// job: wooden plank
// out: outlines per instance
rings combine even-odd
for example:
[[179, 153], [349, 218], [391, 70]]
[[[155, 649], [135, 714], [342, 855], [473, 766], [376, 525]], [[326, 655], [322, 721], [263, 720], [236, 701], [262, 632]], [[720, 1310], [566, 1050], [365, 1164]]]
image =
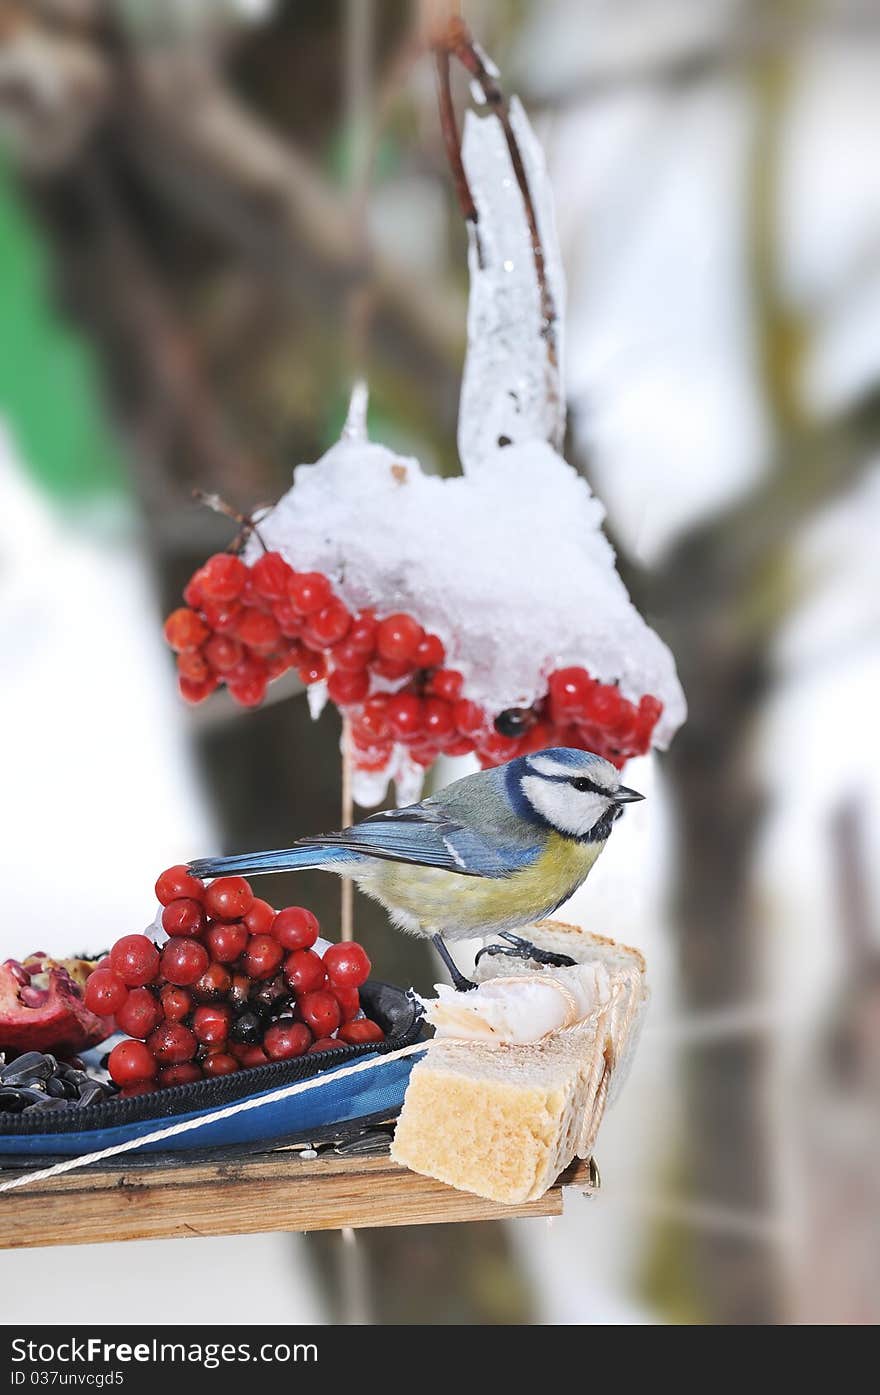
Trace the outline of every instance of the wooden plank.
[[227, 1160], [192, 1162], [152, 1160], [147, 1164], [98, 1167], [65, 1175], [0, 1196], [0, 1248], [17, 1248], [139, 1239], [293, 1231], [431, 1224], [562, 1214], [564, 1185], [591, 1189], [589, 1164], [573, 1164], [542, 1199], [519, 1206], [502, 1206], [400, 1168], [386, 1156], [344, 1157], [328, 1154], [311, 1159], [283, 1151]]

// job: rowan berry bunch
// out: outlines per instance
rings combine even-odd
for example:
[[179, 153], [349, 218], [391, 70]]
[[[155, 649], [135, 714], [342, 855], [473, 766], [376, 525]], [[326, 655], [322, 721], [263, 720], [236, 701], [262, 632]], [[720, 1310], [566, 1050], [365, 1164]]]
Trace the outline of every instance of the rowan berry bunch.
[[356, 1044], [379, 1043], [385, 1038], [381, 1027], [362, 1013], [359, 990], [372, 968], [365, 950], [355, 942], [333, 944], [321, 955], [314, 950], [320, 927], [314, 915], [302, 906], [277, 910], [255, 896], [244, 877], [224, 877], [206, 885], [180, 865], [163, 872], [155, 886], [168, 939], [160, 946], [143, 933], [123, 936], [87, 980], [84, 999], [91, 1011], [113, 1017], [117, 1029], [128, 1036], [109, 1053], [109, 1074], [127, 1096], [232, 1073], [245, 1068]]
[[616, 684], [600, 683], [581, 667], [565, 667], [549, 674], [547, 694], [529, 708], [509, 708], [493, 715], [468, 698], [463, 673], [447, 665], [444, 643], [404, 612], [379, 617], [370, 609], [352, 613], [335, 594], [329, 578], [318, 572], [296, 572], [279, 552], [266, 552], [250, 565], [233, 553], [216, 554], [197, 570], [184, 591], [185, 604], [165, 621], [165, 638], [176, 654], [180, 690], [186, 701], [201, 702], [224, 682], [233, 698], [244, 706], [259, 706], [271, 681], [293, 668], [306, 686], [326, 679], [328, 696], [351, 720], [355, 764], [360, 771], [385, 771], [399, 745], [417, 765], [430, 766], [440, 754], [459, 755], [475, 752], [485, 768], [519, 755], [556, 744], [589, 749], [622, 766], [629, 757], [646, 752], [663, 705], [650, 694], [636, 704], [623, 697]]

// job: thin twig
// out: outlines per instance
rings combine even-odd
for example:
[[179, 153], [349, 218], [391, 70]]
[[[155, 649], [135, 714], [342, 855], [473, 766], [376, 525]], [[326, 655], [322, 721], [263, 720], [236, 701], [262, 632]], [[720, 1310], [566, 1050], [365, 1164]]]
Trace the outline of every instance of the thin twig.
[[478, 215], [462, 160], [460, 135], [451, 92], [451, 70], [449, 49], [438, 46], [435, 50], [435, 64], [437, 79], [440, 123], [446, 154], [461, 212], [465, 220], [474, 224], [478, 223]]

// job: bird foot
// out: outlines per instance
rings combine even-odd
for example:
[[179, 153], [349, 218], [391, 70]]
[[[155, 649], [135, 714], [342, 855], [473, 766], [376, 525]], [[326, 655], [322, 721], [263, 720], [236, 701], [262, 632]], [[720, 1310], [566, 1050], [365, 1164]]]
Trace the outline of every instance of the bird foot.
[[437, 934], [432, 937], [432, 941], [438, 953], [443, 961], [452, 980], [453, 985], [456, 991], [463, 992], [471, 991], [477, 987], [475, 983], [462, 974], [454, 962], [448, 949], [441, 936]]
[[513, 958], [530, 959], [542, 965], [557, 967], [575, 966], [576, 961], [567, 955], [541, 949], [526, 939], [508, 932], [499, 932], [499, 937], [508, 941], [508, 945], [491, 944], [482, 948], [475, 957], [475, 964], [485, 954], [494, 957], [500, 955]]

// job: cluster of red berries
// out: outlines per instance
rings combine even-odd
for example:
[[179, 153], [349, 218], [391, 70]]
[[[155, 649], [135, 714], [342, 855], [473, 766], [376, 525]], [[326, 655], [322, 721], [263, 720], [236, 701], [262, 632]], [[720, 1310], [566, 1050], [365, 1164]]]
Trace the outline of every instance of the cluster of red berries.
[[370, 973], [370, 960], [362, 947], [355, 942], [331, 944], [322, 957], [312, 949], [319, 936], [319, 922], [307, 908], [291, 907], [278, 911], [255, 896], [244, 877], [224, 877], [206, 885], [180, 865], [163, 872], [155, 885], [168, 938], [160, 947], [144, 934], [125, 935], [112, 946], [107, 959], [90, 975], [85, 988], [85, 1004], [96, 1014], [114, 1017], [116, 1027], [130, 1038], [114, 1047], [107, 1062], [110, 1075], [126, 1096], [222, 1075], [279, 1060], [384, 1040], [382, 1027], [362, 1014], [359, 989]]
[[201, 702], [223, 682], [236, 701], [249, 707], [261, 704], [271, 680], [294, 668], [305, 685], [326, 679], [329, 698], [350, 716], [356, 767], [367, 772], [385, 770], [399, 742], [415, 763], [427, 767], [441, 754], [460, 755], [475, 752], [484, 768], [548, 746], [565, 745], [592, 750], [621, 766], [629, 756], [646, 752], [663, 704], [647, 695], [636, 706], [623, 697], [616, 685], [598, 683], [582, 668], [563, 668], [550, 675], [548, 695], [530, 708], [511, 708], [493, 716], [465, 696], [463, 674], [446, 666], [444, 643], [405, 612], [378, 618], [371, 609], [352, 614], [334, 593], [329, 579], [319, 572], [296, 572], [278, 552], [266, 552], [250, 566], [234, 553], [215, 554], [193, 575], [184, 592], [186, 606], [174, 611], [165, 622], [165, 638], [177, 655], [180, 692], [190, 702]]

